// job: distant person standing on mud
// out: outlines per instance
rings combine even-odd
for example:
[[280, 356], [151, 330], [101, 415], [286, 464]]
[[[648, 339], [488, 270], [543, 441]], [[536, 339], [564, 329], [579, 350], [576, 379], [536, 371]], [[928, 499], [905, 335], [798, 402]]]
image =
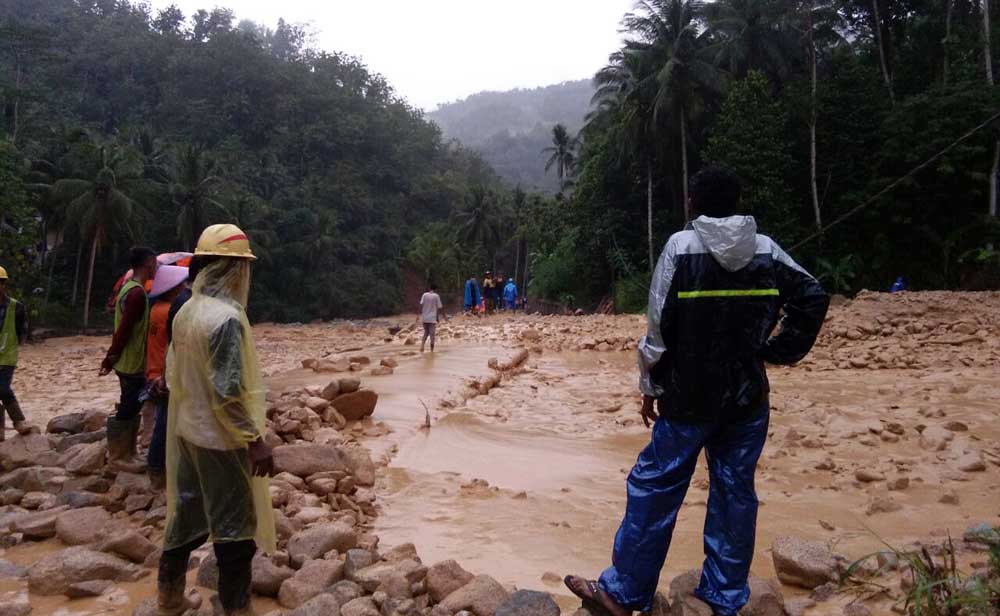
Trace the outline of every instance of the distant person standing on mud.
[[[705, 559], [696, 596], [710, 605], [716, 616], [735, 616], [749, 599], [748, 577], [754, 548], [758, 502], [754, 488], [755, 469], [767, 436], [769, 417], [769, 388], [764, 363], [791, 365], [803, 359], [816, 341], [830, 302], [817, 280], [792, 260], [771, 238], [757, 233], [754, 217], [738, 215], [742, 182], [732, 171], [710, 166], [691, 179], [690, 203], [698, 218], [669, 239], [653, 274], [649, 295], [648, 332], [639, 345], [641, 416], [648, 427], [653, 422], [652, 442], [641, 452], [628, 478], [626, 514], [614, 540], [613, 563], [596, 581], [568, 575], [564, 583], [589, 606], [602, 606], [614, 616], [652, 610], [653, 600], [674, 527], [701, 450], [705, 449], [711, 479], [704, 538]], [[778, 334], [771, 335], [783, 311]]]
[[426, 341], [430, 338], [430, 349], [433, 354], [435, 349], [436, 337], [436, 329], [439, 317], [447, 319], [443, 309], [443, 304], [437, 292], [437, 288], [436, 284], [430, 284], [428, 291], [424, 293], [420, 301], [421, 313], [421, 319], [424, 332], [421, 344], [420, 352], [424, 353]]
[[472, 276], [466, 281], [464, 291], [464, 300], [463, 304], [465, 312], [470, 312], [475, 310], [480, 305], [481, 299], [481, 294], [479, 285], [475, 276]]
[[491, 313], [494, 309], [498, 288], [494, 283], [494, 281], [490, 271], [487, 270], [483, 278], [482, 289], [483, 297], [486, 313]]
[[19, 345], [27, 338], [27, 317], [23, 304], [10, 297], [7, 292], [9, 278], [6, 270], [0, 266], [0, 443], [5, 439], [5, 423], [4, 412], [10, 416], [14, 429], [18, 434], [25, 435], [39, 431], [37, 427], [28, 424], [12, 388], [12, 382], [18, 359]]

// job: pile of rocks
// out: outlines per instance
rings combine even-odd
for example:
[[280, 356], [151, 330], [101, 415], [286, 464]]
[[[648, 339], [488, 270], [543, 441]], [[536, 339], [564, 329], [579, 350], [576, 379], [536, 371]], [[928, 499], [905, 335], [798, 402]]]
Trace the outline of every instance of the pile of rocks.
[[324, 387], [309, 387], [299, 390], [292, 390], [279, 394], [268, 392], [268, 432], [266, 438], [273, 446], [299, 440], [324, 443], [338, 443], [344, 441], [339, 432], [347, 427], [348, 423], [362, 420], [373, 415], [379, 397], [374, 391], [362, 389], [360, 378], [347, 377], [334, 380]]
[[[368, 368], [373, 363], [370, 357], [362, 355], [341, 355], [341, 356], [318, 358], [308, 358], [301, 360], [302, 368], [310, 369], [317, 373], [331, 373], [360, 372]], [[372, 367], [369, 371], [370, 376], [384, 376], [393, 374], [394, 370], [398, 365], [398, 361], [393, 358], [382, 358], [378, 366]]]

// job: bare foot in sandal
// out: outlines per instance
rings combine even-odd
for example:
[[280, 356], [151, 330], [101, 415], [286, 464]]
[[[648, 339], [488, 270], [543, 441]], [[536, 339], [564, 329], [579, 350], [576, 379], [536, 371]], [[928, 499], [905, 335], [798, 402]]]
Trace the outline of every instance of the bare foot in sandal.
[[590, 580], [577, 576], [570, 576], [564, 577], [564, 582], [567, 588], [586, 603], [590, 602], [604, 608], [611, 616], [631, 616], [632, 611], [620, 605], [605, 592], [600, 588], [596, 581]]

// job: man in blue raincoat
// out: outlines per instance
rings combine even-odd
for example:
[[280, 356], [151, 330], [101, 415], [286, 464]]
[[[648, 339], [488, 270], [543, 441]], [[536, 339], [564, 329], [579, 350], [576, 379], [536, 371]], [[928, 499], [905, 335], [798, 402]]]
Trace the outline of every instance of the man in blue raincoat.
[[517, 307], [518, 291], [513, 279], [509, 279], [503, 290], [503, 296], [506, 307], [508, 310], [515, 311]]
[[595, 581], [568, 575], [565, 584], [587, 604], [619, 616], [650, 610], [678, 514], [702, 448], [705, 452], [711, 479], [704, 534], [705, 559], [696, 596], [708, 604], [717, 616], [735, 616], [749, 599], [748, 577], [753, 554], [758, 503], [754, 487], [755, 469], [767, 436], [769, 416], [769, 387], [764, 363], [792, 365], [804, 358], [816, 341], [830, 302], [818, 281], [790, 258], [770, 237], [758, 234], [754, 218], [737, 215], [741, 191], [740, 179], [729, 170], [710, 166], [691, 179], [690, 204], [698, 217], [668, 240], [655, 269], [649, 294], [648, 329], [638, 348], [642, 401], [641, 414], [647, 427], [653, 422], [651, 443], [641, 453], [628, 478], [626, 513], [614, 541], [613, 564]]
[[464, 291], [464, 311], [467, 312], [474, 310], [481, 303], [481, 295], [480, 288], [475, 276], [472, 276], [466, 281]]

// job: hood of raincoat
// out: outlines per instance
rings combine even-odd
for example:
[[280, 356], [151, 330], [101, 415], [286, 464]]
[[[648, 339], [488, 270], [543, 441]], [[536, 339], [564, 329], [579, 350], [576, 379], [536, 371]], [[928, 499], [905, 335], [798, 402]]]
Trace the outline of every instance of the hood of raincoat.
[[757, 226], [753, 216], [732, 216], [724, 218], [715, 218], [701, 216], [691, 222], [691, 227], [697, 234], [705, 247], [717, 262], [728, 271], [735, 272], [745, 267], [753, 259], [756, 252], [756, 238]]
[[193, 294], [208, 296], [239, 305], [244, 311], [247, 305], [250, 283], [251, 264], [248, 259], [223, 258], [209, 264], [200, 270], [192, 288]]

